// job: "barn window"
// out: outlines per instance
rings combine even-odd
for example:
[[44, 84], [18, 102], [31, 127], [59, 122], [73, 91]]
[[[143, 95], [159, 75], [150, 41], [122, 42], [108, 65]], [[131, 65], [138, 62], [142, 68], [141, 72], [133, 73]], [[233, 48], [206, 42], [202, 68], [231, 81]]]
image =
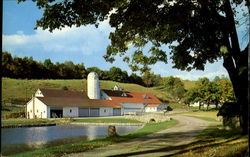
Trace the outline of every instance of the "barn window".
[[70, 109], [70, 114], [72, 111], [72, 109]]
[[38, 109], [37, 112], [38, 114]]
[[45, 114], [45, 111], [44, 112]]
[[104, 113], [106, 113], [106, 109], [104, 109]]

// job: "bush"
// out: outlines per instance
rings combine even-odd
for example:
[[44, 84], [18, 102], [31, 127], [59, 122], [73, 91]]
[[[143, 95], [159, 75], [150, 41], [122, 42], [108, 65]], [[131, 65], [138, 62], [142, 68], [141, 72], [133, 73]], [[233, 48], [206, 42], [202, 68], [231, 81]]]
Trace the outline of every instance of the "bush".
[[220, 108], [218, 113], [217, 116], [223, 116], [223, 124], [226, 128], [226, 126], [232, 128], [236, 128], [240, 126], [239, 115], [240, 111], [239, 104], [235, 102], [227, 102], [223, 104], [221, 108]]

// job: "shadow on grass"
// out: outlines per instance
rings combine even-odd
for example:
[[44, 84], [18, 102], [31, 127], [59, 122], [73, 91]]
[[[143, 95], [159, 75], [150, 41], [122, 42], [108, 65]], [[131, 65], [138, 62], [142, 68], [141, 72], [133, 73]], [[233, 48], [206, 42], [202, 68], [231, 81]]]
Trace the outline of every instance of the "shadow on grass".
[[[177, 146], [169, 146], [158, 149], [142, 151], [139, 152], [127, 153], [117, 155], [109, 156], [110, 157], [123, 157], [139, 155], [155, 153], [164, 152], [170, 152], [172, 151], [173, 153], [169, 155], [165, 155], [164, 157], [168, 157], [173, 156], [184, 153], [191, 151], [193, 151], [208, 147], [217, 146], [233, 141], [237, 139], [239, 138], [235, 138], [227, 141], [214, 144], [209, 144], [201, 146], [195, 147], [191, 149], [183, 150], [185, 149], [191, 145], [199, 145], [203, 143], [212, 142], [215, 140], [205, 140], [207, 141], [201, 140], [187, 144], [185, 144]], [[229, 145], [233, 145], [235, 144], [231, 144]]]
[[[143, 155], [162, 152], [164, 154], [169, 154], [164, 156], [169, 157], [179, 155], [187, 152], [200, 150], [205, 148], [209, 148], [219, 146], [225, 144], [229, 147], [233, 146], [238, 144], [242, 142], [237, 142], [233, 144], [229, 144], [229, 143], [238, 139], [241, 138], [239, 129], [229, 130], [230, 131], [224, 130], [220, 130], [218, 125], [213, 127], [210, 127], [206, 129], [199, 134], [200, 130], [195, 130], [190, 132], [186, 132], [185, 135], [181, 132], [175, 133], [171, 133], [161, 136], [157, 138], [161, 138], [160, 143], [163, 142], [169, 142], [174, 143], [181, 142], [181, 140], [180, 140], [183, 136], [187, 137], [190, 136], [190, 140], [192, 136], [198, 133], [197, 140], [193, 142], [187, 144], [183, 144], [176, 146], [170, 146], [172, 145], [167, 146], [157, 149], [141, 151], [135, 152], [127, 153], [111, 156], [108, 157], [123, 157], [128, 156]], [[244, 153], [247, 152], [243, 149], [244, 150], [239, 150], [238, 155], [246, 154]]]

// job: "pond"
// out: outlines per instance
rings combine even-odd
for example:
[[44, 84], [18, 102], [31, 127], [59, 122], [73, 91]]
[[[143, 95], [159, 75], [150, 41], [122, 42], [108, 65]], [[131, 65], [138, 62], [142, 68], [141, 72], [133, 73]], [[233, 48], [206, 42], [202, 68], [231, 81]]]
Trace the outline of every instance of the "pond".
[[[108, 126], [81, 125], [56, 125], [58, 126], [35, 127], [13, 128], [1, 128], [1, 143], [2, 151], [6, 154], [13, 153], [13, 149], [18, 152], [26, 150], [31, 150], [37, 148], [41, 148], [63, 144], [75, 142], [85, 140], [91, 140], [108, 136]], [[116, 130], [119, 135], [125, 134], [136, 130], [142, 128], [142, 126], [116, 126]]]

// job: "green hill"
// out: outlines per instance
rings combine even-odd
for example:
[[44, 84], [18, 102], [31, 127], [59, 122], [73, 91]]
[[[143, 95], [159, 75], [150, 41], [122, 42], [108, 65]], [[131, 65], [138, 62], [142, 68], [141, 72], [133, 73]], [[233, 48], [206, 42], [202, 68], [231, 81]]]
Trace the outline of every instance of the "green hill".
[[187, 91], [188, 90], [195, 87], [195, 84], [197, 81], [183, 80], [181, 81], [184, 83], [184, 87]]
[[[34, 80], [18, 79], [2, 78], [2, 104], [8, 103], [21, 104], [25, 104], [30, 100], [32, 96], [38, 88], [57, 89], [62, 89], [66, 86], [68, 90], [85, 91], [87, 90], [87, 83], [86, 79], [82, 79], [62, 80]], [[151, 93], [163, 101], [172, 101], [172, 98], [170, 94], [164, 90], [159, 89], [154, 87], [152, 88], [148, 88], [135, 84], [125, 83], [121, 83], [110, 81], [106, 81], [102, 80], [100, 81], [101, 89], [110, 89], [116, 85], [116, 84], [119, 85], [126, 91], [140, 92]]]

